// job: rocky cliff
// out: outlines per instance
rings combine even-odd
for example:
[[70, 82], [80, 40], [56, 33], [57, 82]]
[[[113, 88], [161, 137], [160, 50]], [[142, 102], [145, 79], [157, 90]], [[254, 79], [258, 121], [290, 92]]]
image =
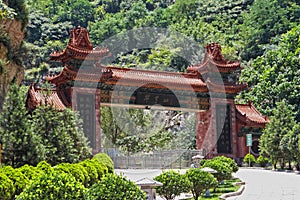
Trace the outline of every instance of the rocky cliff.
[[19, 51], [25, 34], [22, 25], [22, 21], [14, 19], [8, 19], [4, 20], [0, 20], [0, 110], [1, 110], [5, 96], [6, 95], [10, 85], [14, 81], [19, 84], [22, 80], [24, 75], [24, 69], [22, 65], [18, 56]]

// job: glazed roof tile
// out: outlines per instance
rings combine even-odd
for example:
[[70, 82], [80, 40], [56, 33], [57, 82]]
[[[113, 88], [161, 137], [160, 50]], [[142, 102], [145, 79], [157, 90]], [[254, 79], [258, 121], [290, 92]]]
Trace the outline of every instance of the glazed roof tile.
[[252, 103], [252, 102], [247, 103], [249, 104], [236, 104], [236, 109], [239, 115], [238, 117], [244, 122], [249, 125], [251, 124], [263, 125], [267, 124], [269, 122], [269, 118], [263, 115], [256, 109]]
[[35, 106], [40, 105], [50, 105], [59, 110], [64, 110], [66, 107], [62, 101], [62, 97], [59, 97], [62, 95], [59, 95], [57, 90], [53, 90], [53, 89], [48, 91], [37, 88], [33, 86], [31, 86], [29, 90], [28, 96], [27, 99], [27, 105], [29, 101], [31, 104]]

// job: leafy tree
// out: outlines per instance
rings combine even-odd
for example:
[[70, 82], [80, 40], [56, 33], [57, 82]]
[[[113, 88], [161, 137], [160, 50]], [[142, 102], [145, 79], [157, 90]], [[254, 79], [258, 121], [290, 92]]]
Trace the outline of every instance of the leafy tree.
[[288, 135], [289, 140], [288, 143], [288, 149], [291, 154], [290, 156], [291, 156], [296, 163], [296, 166], [297, 170], [300, 170], [300, 123], [298, 122], [287, 135]]
[[269, 156], [274, 167], [276, 170], [276, 165], [279, 160], [281, 161], [281, 166], [283, 167], [285, 163], [285, 157], [286, 153], [287, 152], [283, 151], [282, 142], [281, 142], [285, 135], [286, 135], [291, 131], [295, 124], [294, 114], [293, 111], [293, 107], [287, 104], [286, 104], [285, 100], [280, 102], [276, 103], [276, 109], [274, 109], [273, 114], [274, 115], [270, 117], [270, 123], [268, 123], [266, 127], [263, 131], [263, 133], [260, 139], [260, 146], [261, 151], [265, 153]]
[[178, 172], [172, 171], [166, 171], [161, 174], [155, 177], [154, 180], [161, 182], [164, 185], [156, 187], [156, 190], [159, 195], [164, 197], [167, 200], [173, 200], [177, 196], [184, 192], [188, 192], [189, 190], [189, 183], [187, 177], [186, 177]]
[[106, 174], [100, 182], [93, 185], [87, 192], [85, 196], [85, 200], [105, 200], [109, 199], [120, 200], [127, 199], [144, 200], [146, 197], [145, 193], [131, 181], [124, 178], [125, 177], [114, 175], [116, 174]]
[[270, 46], [263, 56], [257, 57], [252, 64], [252, 67], [247, 67], [242, 72], [241, 81], [246, 81], [251, 88], [251, 90], [243, 92], [241, 96], [244, 99], [250, 99], [261, 112], [269, 116], [272, 116], [272, 111], [276, 106], [276, 102], [285, 100], [287, 104], [295, 106], [296, 121], [300, 121], [300, 110], [299, 103], [300, 99], [299, 82], [300, 72], [298, 64], [299, 62], [299, 41], [300, 27], [299, 25], [283, 35], [278, 45]]
[[214, 178], [214, 176], [208, 172], [202, 171], [201, 169], [197, 168], [192, 168], [188, 170], [187, 169], [186, 175], [188, 179], [191, 183], [190, 185], [190, 189], [192, 192], [193, 196], [195, 200], [198, 200], [201, 195], [202, 194], [207, 190], [210, 188], [212, 188], [216, 187], [218, 183], [216, 178]]
[[242, 29], [242, 34], [244, 34], [245, 46], [243, 54], [243, 59], [249, 60], [250, 58], [254, 58], [263, 54], [263, 46], [271, 42], [272, 38], [284, 33], [299, 23], [299, 8], [300, 6], [299, 1], [295, 0], [291, 1], [271, 0], [273, 1], [256, 0], [250, 8], [250, 12], [245, 15], [244, 23]]
[[13, 84], [10, 89], [3, 107], [3, 112], [0, 113], [0, 137], [3, 144], [3, 161], [6, 165], [10, 165], [16, 167], [26, 164], [36, 165], [39, 161], [45, 158], [45, 149], [42, 144], [42, 140], [41, 136], [35, 133], [31, 125], [28, 114], [25, 104], [26, 93], [27, 87], [20, 87], [15, 84]]

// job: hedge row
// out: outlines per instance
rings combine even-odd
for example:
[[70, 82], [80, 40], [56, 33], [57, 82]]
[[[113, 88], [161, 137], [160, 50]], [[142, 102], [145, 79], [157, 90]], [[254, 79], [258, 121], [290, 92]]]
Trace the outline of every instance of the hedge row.
[[[40, 162], [36, 167], [27, 165], [15, 169], [9, 166], [0, 167], [0, 200], [33, 200], [37, 199], [54, 200], [85, 199], [92, 200], [101, 199], [118, 199], [112, 196], [110, 197], [106, 195], [114, 194], [117, 191], [119, 199], [145, 199], [145, 195], [134, 183], [116, 175], [112, 174], [114, 170], [113, 163], [107, 155], [102, 153], [97, 155], [92, 159], [88, 159], [77, 164], [63, 163], [52, 167], [51, 165], [44, 161]], [[99, 191], [103, 191], [100, 194]]]

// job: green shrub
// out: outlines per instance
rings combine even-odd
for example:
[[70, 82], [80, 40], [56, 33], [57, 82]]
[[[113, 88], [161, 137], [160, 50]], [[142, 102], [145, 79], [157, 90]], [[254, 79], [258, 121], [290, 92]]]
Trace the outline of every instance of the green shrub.
[[217, 159], [215, 160], [211, 159], [213, 160], [207, 160], [203, 166], [204, 167], [208, 167], [213, 169], [217, 171], [217, 173], [214, 173], [214, 177], [216, 177], [219, 182], [223, 180], [230, 179], [231, 179], [232, 175], [231, 177], [232, 171], [232, 167], [227, 163]]
[[50, 164], [45, 161], [42, 161], [38, 163], [36, 168], [44, 173], [49, 173], [53, 172], [53, 169]]
[[261, 155], [257, 158], [257, 161], [256, 162], [262, 167], [267, 167], [265, 166], [269, 163], [269, 159], [268, 158]]
[[87, 192], [85, 196], [85, 200], [126, 200], [145, 200], [146, 196], [144, 192], [137, 186], [132, 181], [128, 180], [121, 176], [118, 176], [114, 174], [106, 174], [102, 179], [101, 181], [96, 184], [93, 185]]
[[80, 182], [76, 181], [74, 177], [68, 174], [55, 172], [54, 171], [50, 173], [46, 173], [42, 174], [39, 178], [34, 180], [19, 196], [17, 196], [16, 200], [43, 200], [41, 199], [50, 200], [80, 200], [84, 199], [84, 194], [86, 190], [84, 186]]
[[62, 163], [58, 165], [57, 164], [54, 168], [53, 166], [54, 171], [56, 171], [62, 173], [66, 173], [72, 175], [76, 180], [77, 181], [83, 184], [87, 183], [89, 181], [86, 181], [86, 176], [88, 179], [88, 175], [84, 167], [80, 165], [67, 163]]
[[229, 164], [232, 170], [232, 172], [237, 172], [239, 168], [236, 162], [231, 158], [230, 158], [223, 156], [216, 156], [218, 157], [214, 157], [213, 160], [218, 160], [225, 163]]
[[114, 164], [112, 160], [107, 154], [103, 153], [99, 153], [97, 154], [92, 158], [95, 159], [99, 162], [105, 165], [106, 165], [107, 169], [108, 167], [108, 172], [111, 173], [113, 173], [114, 169]]
[[180, 173], [173, 171], [166, 171], [164, 172], [158, 176], [157, 176], [153, 179], [160, 182], [164, 185], [162, 186], [156, 187], [156, 189], [157, 193], [164, 197], [165, 199], [170, 200], [174, 199], [176, 195], [177, 196], [181, 194], [180, 193], [189, 191], [189, 182], [186, 176], [180, 174]]
[[191, 190], [195, 200], [198, 200], [198, 197], [206, 191], [207, 189], [216, 187], [218, 183], [217, 179], [211, 174], [208, 172], [202, 171], [201, 169], [197, 168], [192, 168], [188, 170], [185, 175], [187, 177], [191, 184], [190, 185], [190, 190]]
[[22, 167], [15, 169], [20, 172], [26, 176], [28, 180], [32, 180], [38, 177], [42, 172], [42, 171], [33, 166], [26, 164], [22, 166]]
[[99, 181], [98, 172], [96, 167], [93, 161], [92, 161], [88, 159], [84, 161], [79, 163], [78, 164], [84, 167], [87, 172], [88, 176], [88, 182], [86, 182], [85, 186], [88, 187], [89, 187], [98, 182]]
[[89, 161], [94, 165], [94, 166], [96, 169], [98, 176], [98, 180], [102, 180], [101, 179], [103, 176], [104, 175], [108, 173], [108, 167], [107, 169], [106, 165], [103, 164], [98, 162], [96, 159], [93, 159]]
[[243, 160], [243, 162], [249, 164], [249, 159], [250, 161], [250, 166], [252, 167], [254, 163], [256, 163], [255, 157], [251, 154], [247, 153], [249, 154], [246, 154]]
[[0, 173], [0, 199], [3, 200], [8, 200], [13, 198], [14, 197], [15, 189], [14, 184], [13, 186], [13, 181], [8, 178], [4, 173]]
[[0, 173], [4, 174], [13, 182], [14, 190], [13, 196], [18, 195], [23, 191], [29, 182], [28, 178], [23, 174], [19, 171], [16, 170], [10, 166], [6, 166], [0, 169]]

